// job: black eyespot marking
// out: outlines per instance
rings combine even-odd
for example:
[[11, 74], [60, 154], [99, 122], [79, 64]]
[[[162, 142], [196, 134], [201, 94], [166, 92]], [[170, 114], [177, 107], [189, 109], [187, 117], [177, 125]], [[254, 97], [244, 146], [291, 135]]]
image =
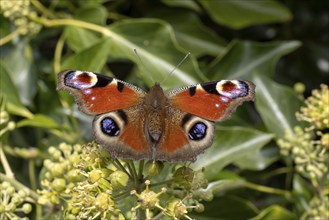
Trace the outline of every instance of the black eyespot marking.
[[113, 80], [113, 78], [112, 77], [108, 77], [97, 74], [96, 73], [97, 77], [97, 83], [93, 86], [96, 87], [104, 87], [111, 83]]
[[203, 89], [207, 92], [211, 94], [219, 94], [219, 93], [216, 88], [217, 82], [211, 82], [207, 83], [202, 83], [201, 85]]
[[122, 110], [118, 110], [117, 112], [119, 116], [125, 123], [126, 125], [128, 122], [128, 118], [126, 113]]
[[118, 81], [117, 84], [117, 88], [119, 92], [123, 92], [122, 91], [124, 87], [124, 84]]
[[203, 139], [206, 135], [207, 128], [206, 124], [205, 124], [201, 122], [196, 122], [198, 123], [195, 123], [191, 129], [190, 129], [188, 134], [189, 138], [189, 139], [194, 140], [199, 140]]
[[184, 127], [187, 122], [192, 118], [192, 115], [190, 114], [185, 114], [183, 118], [182, 119], [181, 127]]
[[194, 96], [196, 92], [196, 86], [192, 86], [194, 87], [190, 87], [188, 91], [189, 91], [190, 96]]
[[108, 117], [102, 119], [101, 124], [101, 129], [104, 134], [111, 136], [118, 136], [120, 133], [120, 129], [117, 124], [112, 118]]

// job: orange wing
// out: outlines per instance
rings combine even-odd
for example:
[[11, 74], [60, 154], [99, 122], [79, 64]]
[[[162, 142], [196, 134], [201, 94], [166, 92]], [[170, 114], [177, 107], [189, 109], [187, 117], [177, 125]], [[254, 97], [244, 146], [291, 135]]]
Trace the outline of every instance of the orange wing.
[[100, 114], [136, 105], [141, 102], [141, 98], [145, 96], [145, 92], [135, 86], [111, 77], [107, 77], [96, 73], [74, 70], [67, 70], [58, 74], [58, 85], [57, 89], [69, 91], [73, 96], [81, 111], [88, 114]]
[[173, 106], [183, 111], [211, 121], [221, 121], [227, 119], [236, 109], [242, 102], [254, 100], [255, 94], [255, 85], [249, 81], [235, 80], [221, 80], [213, 82], [203, 83], [174, 90], [167, 93], [169, 99]]

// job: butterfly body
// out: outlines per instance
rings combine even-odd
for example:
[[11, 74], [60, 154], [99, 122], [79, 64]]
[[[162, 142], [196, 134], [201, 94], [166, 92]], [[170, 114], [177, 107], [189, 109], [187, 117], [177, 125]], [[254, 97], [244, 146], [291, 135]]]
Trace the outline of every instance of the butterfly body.
[[142, 159], [163, 160], [172, 162], [177, 161], [194, 161], [197, 155], [201, 153], [213, 143], [215, 131], [215, 121], [225, 120], [242, 102], [254, 99], [254, 86], [251, 82], [235, 80], [224, 80], [188, 86], [168, 91], [164, 91], [158, 82], [147, 93], [137, 87], [117, 79], [90, 72], [68, 70], [59, 74], [59, 80], [58, 89], [67, 90], [73, 95], [81, 111], [90, 114], [96, 115], [93, 122], [93, 129], [95, 138], [98, 143], [110, 152], [112, 157], [127, 158], [137, 160]]

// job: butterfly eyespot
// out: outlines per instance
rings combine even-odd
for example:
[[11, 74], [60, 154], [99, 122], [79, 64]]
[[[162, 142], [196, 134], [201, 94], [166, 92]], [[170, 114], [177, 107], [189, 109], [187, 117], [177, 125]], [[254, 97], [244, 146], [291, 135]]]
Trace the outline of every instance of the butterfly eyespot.
[[101, 124], [101, 129], [104, 134], [111, 136], [118, 136], [120, 133], [120, 129], [116, 122], [111, 118], [109, 117], [105, 117], [107, 118], [102, 119]]
[[199, 140], [203, 139], [206, 135], [207, 127], [207, 125], [201, 122], [196, 122], [198, 123], [195, 123], [189, 131], [188, 133], [189, 139], [194, 140]]

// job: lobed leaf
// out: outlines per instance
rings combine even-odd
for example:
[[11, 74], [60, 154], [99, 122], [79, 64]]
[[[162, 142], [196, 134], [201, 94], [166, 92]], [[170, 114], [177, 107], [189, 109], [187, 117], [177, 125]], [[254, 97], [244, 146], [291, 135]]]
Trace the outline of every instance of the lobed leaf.
[[297, 125], [297, 121], [295, 117], [295, 113], [300, 107], [302, 103], [298, 98], [291, 88], [278, 84], [266, 77], [260, 74], [253, 74], [253, 81], [256, 85], [256, 107], [262, 118], [264, 123], [268, 130], [276, 135], [276, 137], [280, 138], [284, 137], [286, 131], [293, 132], [293, 127]]
[[[250, 159], [245, 157], [245, 155], [253, 154], [257, 155], [261, 149], [263, 147], [270, 141], [272, 140], [273, 136], [272, 134], [265, 133], [252, 129], [245, 128], [241, 127], [220, 127], [216, 132], [216, 138], [213, 146], [206, 150], [204, 154], [200, 155], [197, 160], [192, 166], [193, 168], [198, 169], [205, 168], [205, 174], [207, 178], [212, 179], [227, 165], [231, 163], [239, 161], [239, 165], [243, 167], [243, 163], [250, 163]], [[264, 168], [264, 162], [253, 161], [253, 166]], [[250, 167], [248, 164], [246, 167]]]
[[292, 16], [290, 12], [285, 6], [280, 3], [276, 1], [271, 0], [253, 1], [233, 1], [198, 1], [205, 9], [213, 20], [219, 24], [235, 29], [239, 29], [248, 27], [254, 25], [283, 22], [291, 20]]

